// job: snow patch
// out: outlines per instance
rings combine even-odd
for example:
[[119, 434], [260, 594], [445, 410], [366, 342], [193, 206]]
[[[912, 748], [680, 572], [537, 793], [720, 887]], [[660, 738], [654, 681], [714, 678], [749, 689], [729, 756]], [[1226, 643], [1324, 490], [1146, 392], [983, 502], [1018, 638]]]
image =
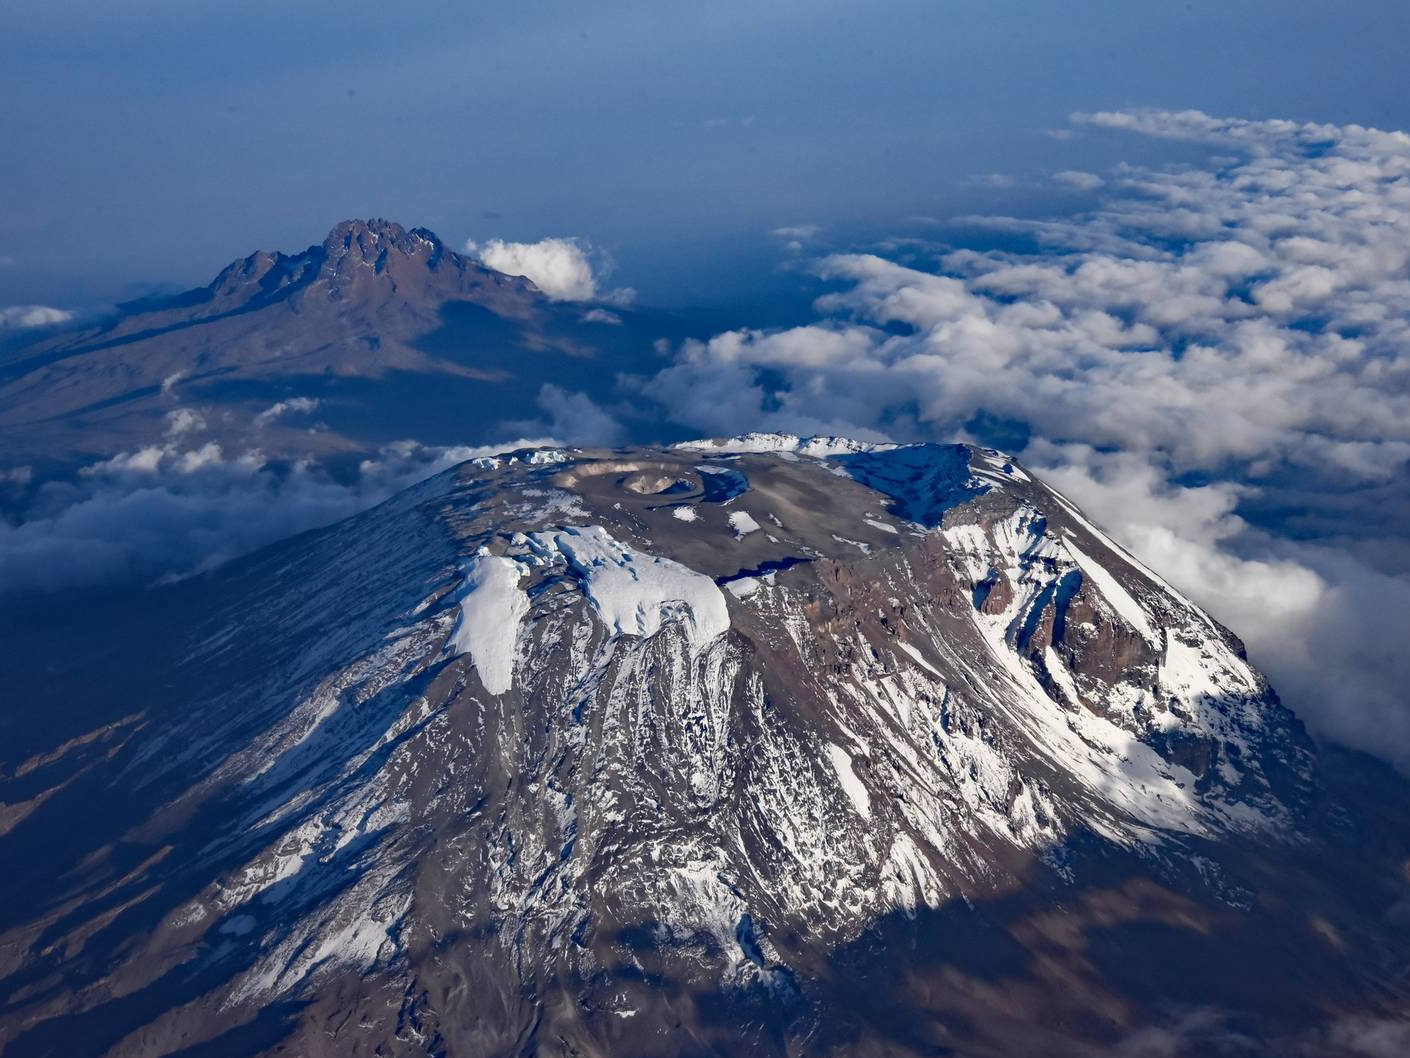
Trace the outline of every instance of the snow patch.
[[1071, 674], [1061, 659], [1049, 645], [1045, 648], [1044, 663], [1050, 677], [1061, 691], [1070, 705], [1076, 707], [1081, 705], [1081, 699], [1074, 680]]
[[781, 454], [800, 455], [820, 459], [846, 454], [891, 450], [899, 447], [892, 443], [874, 443], [833, 436], [801, 437], [793, 434], [753, 432], [729, 438], [709, 439], [681, 442], [673, 446], [678, 450], [697, 451], [724, 454]]
[[512, 686], [515, 651], [520, 623], [529, 610], [528, 595], [518, 586], [524, 572], [519, 563], [509, 558], [491, 555], [482, 549], [468, 564], [458, 624], [450, 641], [455, 654], [469, 653], [486, 690], [493, 695], [504, 694]]
[[898, 639], [896, 645], [908, 655], [921, 667], [927, 672], [938, 679], [943, 679], [942, 675], [926, 660], [919, 650], [911, 644]]
[[761, 527], [752, 516], [743, 510], [737, 510], [730, 513], [728, 521], [738, 537], [743, 537], [752, 532], [757, 530]]
[[639, 552], [616, 540], [602, 526], [587, 526], [531, 535], [531, 545], [546, 559], [560, 554], [580, 577], [585, 594], [613, 635], [653, 636], [666, 620], [681, 619], [695, 650], [702, 650], [729, 629], [730, 622], [726, 600], [712, 578], [671, 560]]
[[1065, 548], [1076, 562], [1084, 575], [1089, 578], [1101, 594], [1121, 618], [1143, 635], [1150, 642], [1158, 645], [1162, 642], [1159, 633], [1153, 628], [1145, 611], [1136, 600], [1116, 579], [1106, 568], [1081, 551], [1070, 535], [1064, 538]]
[[829, 743], [826, 747], [826, 752], [841, 785], [857, 812], [864, 818], [870, 818], [871, 810], [869, 793], [854, 771], [852, 757], [839, 746]]

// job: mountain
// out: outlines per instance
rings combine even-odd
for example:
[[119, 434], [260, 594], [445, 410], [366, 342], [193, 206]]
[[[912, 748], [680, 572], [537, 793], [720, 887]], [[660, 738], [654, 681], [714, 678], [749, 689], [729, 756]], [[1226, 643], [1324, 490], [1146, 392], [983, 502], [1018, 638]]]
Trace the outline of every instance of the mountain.
[[1063, 497], [994, 450], [757, 435], [661, 448], [522, 451], [463, 464], [337, 526], [285, 541], [203, 576], [127, 594], [61, 596], [4, 618], [6, 700], [0, 736], [0, 1047], [7, 1058], [186, 1055], [1369, 1055], [1394, 1053], [1410, 1015], [1410, 812], [1405, 781], [1373, 762], [1316, 747], [1224, 628], [1124, 552]]
[[[451, 250], [432, 232], [377, 219], [336, 224], [323, 242], [295, 255], [259, 251], [229, 265], [208, 286], [177, 295], [128, 303], [95, 322], [0, 351], [0, 447], [5, 465], [36, 464], [58, 473], [74, 463], [161, 441], [177, 408], [200, 412], [207, 439], [291, 458], [361, 453], [381, 442], [410, 437], [429, 443], [461, 443], [489, 437], [504, 420], [533, 419], [543, 379], [602, 394], [616, 374], [653, 359], [651, 341], [672, 331], [670, 319], [620, 310], [592, 316], [586, 306], [551, 302], [526, 279], [503, 275]], [[318, 414], [259, 418], [279, 401], [301, 400]], [[603, 371], [599, 357], [609, 351], [613, 371]]]

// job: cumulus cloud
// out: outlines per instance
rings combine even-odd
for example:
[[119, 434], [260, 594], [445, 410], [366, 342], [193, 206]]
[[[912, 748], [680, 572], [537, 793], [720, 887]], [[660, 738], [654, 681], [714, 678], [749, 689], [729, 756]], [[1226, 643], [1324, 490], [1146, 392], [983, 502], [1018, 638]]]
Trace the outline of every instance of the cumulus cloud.
[[1057, 183], [1078, 191], [1092, 191], [1103, 187], [1106, 182], [1101, 176], [1091, 172], [1071, 170], [1065, 170], [1054, 173], [1054, 179]]
[[511, 242], [495, 239], [480, 243], [470, 239], [466, 244], [466, 251], [477, 257], [485, 266], [508, 275], [525, 277], [551, 299], [565, 301], [598, 301], [623, 306], [632, 303], [636, 293], [630, 287], [599, 291], [600, 277], [594, 266], [593, 251], [589, 245], [579, 239], [550, 237], [533, 243]]
[[777, 238], [788, 240], [811, 240], [816, 238], [822, 231], [821, 225], [810, 223], [778, 227], [772, 230], [772, 234]]
[[199, 432], [205, 429], [207, 424], [204, 415], [192, 408], [176, 408], [165, 416], [166, 425], [165, 436], [170, 437], [178, 437], [191, 433]]
[[807, 223], [776, 227], [770, 233], [776, 238], [782, 240], [785, 248], [792, 253], [801, 253], [811, 243], [815, 242], [821, 234], [823, 229], [819, 224]]
[[[837, 289], [819, 300], [817, 322], [781, 331], [737, 330], [682, 345], [673, 364], [639, 387], [679, 422], [711, 434], [766, 428], [914, 438], [963, 436], [1013, 449], [1047, 469], [1156, 568], [1241, 633], [1294, 707], [1323, 732], [1410, 764], [1409, 676], [1398, 645], [1410, 629], [1410, 493], [1410, 135], [1368, 129], [1151, 111], [1077, 116], [1077, 126], [1208, 144], [1222, 154], [1203, 166], [1119, 169], [1101, 179], [1112, 192], [1088, 213], [1050, 220], [970, 219], [1027, 238], [1031, 252], [956, 249], [927, 272], [871, 254], [830, 255], [817, 268]], [[1069, 173], [1066, 183], [1096, 185]]]
[[317, 409], [320, 403], [319, 399], [306, 397], [296, 397], [276, 402], [268, 408], [256, 414], [252, 422], [255, 429], [261, 429], [289, 414], [307, 414]]
[[564, 443], [588, 446], [616, 446], [626, 441], [626, 429], [612, 414], [598, 405], [585, 393], [568, 390], [547, 382], [540, 389], [536, 402], [543, 415], [537, 419], [505, 422], [502, 427], [507, 431], [529, 435], [546, 435], [558, 438]]
[[599, 307], [595, 307], [587, 311], [582, 318], [584, 322], [620, 326], [623, 322], [622, 317], [615, 313]]
[[486, 447], [431, 447], [408, 441], [389, 445], [361, 464], [353, 481], [338, 480], [316, 463], [270, 464], [258, 450], [228, 454], [215, 442], [184, 448], [176, 437], [163, 444], [121, 453], [83, 468], [75, 480], [42, 484], [19, 522], [0, 522], [0, 593], [44, 591], [78, 585], [183, 575], [214, 567], [275, 540], [352, 515], [437, 472], [471, 458], [520, 447], [557, 443], [547, 438], [528, 438]]
[[0, 330], [9, 329], [28, 329], [59, 325], [73, 320], [75, 315], [71, 311], [39, 305], [22, 305], [0, 308]]

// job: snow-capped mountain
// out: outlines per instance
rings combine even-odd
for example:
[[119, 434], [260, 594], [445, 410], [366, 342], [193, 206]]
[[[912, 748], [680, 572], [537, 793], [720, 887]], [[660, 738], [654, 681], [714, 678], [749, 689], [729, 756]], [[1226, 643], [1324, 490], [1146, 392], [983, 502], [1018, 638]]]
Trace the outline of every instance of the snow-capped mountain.
[[[0, 883], [0, 1044], [5, 1055], [534, 1055], [1187, 1053], [1130, 1049], [1195, 1011], [1249, 1053], [1363, 1053], [1347, 1028], [1406, 1016], [1408, 826], [1398, 779], [1363, 769], [1354, 789], [1283, 707], [1230, 633], [1115, 544], [1060, 495], [994, 450], [753, 435], [649, 450], [525, 450], [464, 464], [342, 524], [277, 545], [215, 573], [144, 594], [169, 652], [150, 657], [150, 628], [106, 629], [85, 670], [96, 704], [17, 736], [4, 761], [0, 849], [11, 869]], [[76, 688], [60, 681], [37, 706], [61, 714]]]

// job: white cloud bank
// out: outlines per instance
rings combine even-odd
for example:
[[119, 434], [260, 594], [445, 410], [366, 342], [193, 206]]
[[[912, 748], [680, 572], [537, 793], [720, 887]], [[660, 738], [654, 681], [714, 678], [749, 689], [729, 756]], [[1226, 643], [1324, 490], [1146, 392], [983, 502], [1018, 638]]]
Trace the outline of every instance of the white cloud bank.
[[629, 304], [635, 298], [635, 291], [625, 288], [599, 292], [600, 276], [594, 266], [591, 247], [579, 240], [570, 238], [546, 238], [534, 243], [510, 242], [494, 239], [481, 243], [471, 240], [466, 242], [466, 251], [475, 256], [487, 267], [508, 275], [526, 277], [550, 299], [565, 301], [598, 301], [619, 305]]
[[[678, 421], [709, 434], [765, 428], [907, 438], [973, 436], [1018, 449], [1150, 562], [1240, 632], [1296, 709], [1322, 732], [1410, 765], [1410, 664], [1401, 645], [1410, 633], [1410, 290], [1410, 135], [1367, 128], [1219, 119], [1193, 111], [1078, 115], [1074, 126], [1207, 143], [1226, 155], [1202, 167], [1121, 169], [1100, 178], [1105, 197], [1097, 209], [1070, 219], [1036, 222], [1002, 218], [968, 219], [1031, 240], [1032, 252], [946, 251], [932, 273], [864, 253], [829, 256], [818, 269], [840, 289], [818, 301], [818, 322], [782, 331], [737, 330], [683, 345], [673, 365], [641, 385]], [[1099, 183], [1067, 173], [1060, 181], [1095, 192]]]
[[375, 457], [363, 460], [353, 481], [338, 481], [317, 464], [272, 465], [255, 449], [228, 455], [217, 442], [183, 445], [184, 438], [200, 428], [171, 431], [165, 443], [122, 453], [84, 468], [75, 481], [42, 484], [20, 523], [0, 522], [0, 594], [180, 575], [206, 570], [264, 545], [305, 530], [327, 525], [367, 508], [421, 480], [465, 460], [517, 448], [558, 443], [548, 438], [527, 438], [487, 447], [430, 447], [409, 440], [384, 446]]
[[28, 329], [58, 325], [68, 322], [74, 318], [74, 313], [68, 310], [36, 305], [22, 305], [0, 308], [0, 330], [9, 329]]

